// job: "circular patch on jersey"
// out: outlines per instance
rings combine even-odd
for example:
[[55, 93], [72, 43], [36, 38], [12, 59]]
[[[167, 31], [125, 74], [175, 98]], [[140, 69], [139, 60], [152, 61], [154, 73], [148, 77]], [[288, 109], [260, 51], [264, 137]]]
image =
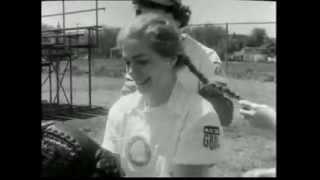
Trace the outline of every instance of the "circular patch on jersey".
[[132, 164], [137, 166], [140, 167], [145, 166], [150, 162], [151, 158], [151, 150], [150, 146], [145, 139], [141, 136], [133, 136], [129, 141], [126, 147], [126, 154], [128, 158], [128, 159]]

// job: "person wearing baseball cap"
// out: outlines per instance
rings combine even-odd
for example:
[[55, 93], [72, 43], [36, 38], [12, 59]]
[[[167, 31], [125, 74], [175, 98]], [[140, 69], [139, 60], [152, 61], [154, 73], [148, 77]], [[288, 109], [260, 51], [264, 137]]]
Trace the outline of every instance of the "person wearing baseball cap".
[[[207, 78], [208, 78], [210, 83], [217, 83], [226, 86], [227, 82], [225, 75], [221, 67], [221, 61], [216, 51], [202, 44], [187, 34], [181, 33], [182, 42], [186, 55], [190, 58], [191, 62], [196, 68], [200, 72]], [[173, 21], [177, 27], [182, 28], [186, 27], [190, 21], [191, 12], [190, 8], [182, 4], [180, 0], [132, 0], [137, 16], [150, 12], [157, 13]], [[205, 97], [213, 106], [217, 112], [222, 125], [224, 126], [228, 126], [232, 123], [234, 106], [232, 100], [218, 93], [214, 96], [210, 97]], [[183, 83], [187, 90], [197, 92], [201, 89], [206, 90], [210, 90], [210, 88], [202, 88], [205, 86], [186, 68], [179, 72], [178, 77], [182, 84]], [[125, 74], [125, 82], [121, 92], [124, 95], [134, 92], [136, 88], [129, 75]]]

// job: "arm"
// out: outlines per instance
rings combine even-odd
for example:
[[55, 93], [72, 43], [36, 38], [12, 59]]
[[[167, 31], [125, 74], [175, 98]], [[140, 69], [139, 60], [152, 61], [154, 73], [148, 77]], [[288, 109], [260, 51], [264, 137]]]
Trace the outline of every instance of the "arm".
[[241, 105], [240, 114], [244, 116], [244, 118], [248, 120], [251, 126], [262, 129], [268, 130], [274, 132], [276, 131], [276, 113], [274, 109], [269, 106], [261, 104], [257, 104], [246, 100], [240, 100], [239, 103]]
[[[240, 113], [240, 114], [244, 116], [245, 120], [246, 118], [252, 127], [263, 129], [268, 130], [273, 133], [275, 133], [276, 129], [276, 113], [274, 109], [266, 105], [258, 104], [245, 100], [240, 100], [239, 102], [241, 106]], [[250, 170], [246, 172], [241, 176], [243, 177], [276, 177], [276, 169], [274, 168], [259, 168], [251, 170]]]
[[223, 69], [221, 60], [216, 51], [212, 49], [208, 48], [207, 49], [207, 59], [203, 64], [201, 67], [200, 71], [207, 75], [209, 82], [216, 83], [224, 84], [225, 85], [228, 83], [227, 80], [225, 73]]
[[124, 114], [121, 110], [121, 107], [123, 103], [121, 103], [121, 99], [120, 98], [110, 109], [107, 118], [106, 122], [106, 126], [104, 132], [104, 136], [102, 144], [102, 147], [114, 153], [118, 153], [119, 151], [118, 139], [120, 138], [121, 134], [121, 123], [123, 122], [123, 118]]
[[[184, 126], [177, 144], [177, 148], [175, 156], [173, 159], [174, 164], [171, 170], [171, 175], [174, 177], [206, 177], [211, 176], [212, 168], [213, 165], [218, 163], [221, 159], [222, 141], [223, 130], [220, 125], [217, 114], [213, 110], [211, 105], [207, 101], [203, 101], [202, 108], [193, 108], [192, 112], [190, 112], [190, 119]], [[204, 114], [199, 117], [199, 113]]]
[[262, 168], [264, 169], [257, 168], [259, 169], [255, 169], [248, 171], [241, 176], [243, 177], [276, 177], [276, 169], [274, 168]]
[[184, 35], [184, 42], [185, 52], [187, 56], [189, 56], [190, 60], [203, 75], [208, 78], [210, 82], [217, 82], [225, 84], [227, 83], [227, 79], [225, 78], [225, 74], [221, 66], [222, 65], [220, 57], [218, 55], [215, 50], [208, 47], [202, 44], [188, 35]]
[[189, 36], [185, 34], [184, 39], [185, 54], [189, 57], [191, 62], [200, 73], [209, 81], [208, 84], [206, 82], [200, 83], [199, 79], [197, 82], [198, 84], [197, 90], [199, 91], [199, 94], [211, 102], [218, 114], [222, 125], [227, 126], [231, 124], [233, 119], [233, 113], [234, 109], [233, 102], [229, 98], [224, 96], [224, 94], [219, 87], [226, 88], [227, 81], [221, 66], [221, 61], [219, 57], [215, 51], [205, 46], [199, 42], [193, 39]]
[[[121, 138], [121, 124], [123, 117], [123, 112], [121, 112], [121, 110], [119, 100], [110, 108], [107, 119], [104, 137], [101, 147], [102, 147], [100, 151], [97, 152], [95, 156], [97, 160], [96, 168], [102, 172], [106, 172], [112, 165], [112, 167], [116, 167], [118, 175], [121, 177], [125, 176], [125, 172], [124, 171], [121, 167], [119, 138]], [[114, 158], [110, 158], [111, 155]]]

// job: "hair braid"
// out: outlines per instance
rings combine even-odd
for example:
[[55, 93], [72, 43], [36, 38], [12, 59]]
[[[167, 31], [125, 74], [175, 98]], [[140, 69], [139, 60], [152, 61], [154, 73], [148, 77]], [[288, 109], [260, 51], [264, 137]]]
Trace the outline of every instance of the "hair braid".
[[[199, 71], [197, 69], [192, 62], [191, 62], [189, 57], [183, 54], [179, 55], [178, 56], [178, 64], [182, 64], [186, 65], [191, 72], [205, 85], [207, 85], [210, 83], [208, 79]], [[230, 97], [239, 100], [240, 98], [240, 96], [236, 93], [230, 90], [229, 88], [225, 87], [220, 87], [213, 83], [214, 84], [209, 84], [218, 88], [223, 94], [227, 94]], [[207, 95], [204, 95], [204, 91], [202, 90], [199, 91], [200, 94], [205, 96]]]
[[204, 84], [208, 84], [209, 82], [209, 80], [199, 71], [197, 69], [190, 60], [191, 59], [187, 56], [182, 54], [183, 55], [178, 55], [178, 61], [182, 63], [187, 66], [190, 71]]

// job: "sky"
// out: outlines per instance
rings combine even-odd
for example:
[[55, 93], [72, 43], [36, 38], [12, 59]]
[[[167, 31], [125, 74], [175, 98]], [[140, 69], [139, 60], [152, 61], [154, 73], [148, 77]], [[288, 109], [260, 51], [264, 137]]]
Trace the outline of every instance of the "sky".
[[[236, 22], [276, 22], [276, 2], [268, 1], [258, 1], [236, 0], [182, 0], [182, 3], [189, 6], [192, 12], [191, 18], [189, 24], [231, 23]], [[98, 4], [99, 8], [106, 7], [106, 11], [99, 11], [99, 18], [98, 16], [99, 25], [103, 25], [117, 27], [122, 27], [131, 22], [134, 17], [134, 12], [132, 4], [130, 1], [119, 1], [115, 0], [113, 1], [99, 1]], [[66, 15], [66, 27], [86, 26], [95, 25], [96, 22], [95, 17], [95, 11], [80, 14]], [[229, 30], [231, 33], [244, 34], [249, 34], [253, 28], [265, 28], [269, 37], [276, 37], [276, 24], [248, 25], [233, 25], [229, 25]], [[65, 1], [65, 12], [87, 9], [91, 9], [95, 8], [95, 1], [76, 1]], [[60, 13], [62, 12], [62, 1], [46, 1], [42, 3], [42, 15]], [[57, 26], [58, 21], [62, 27], [62, 16], [57, 17], [42, 17], [42, 23], [54, 26]]]

